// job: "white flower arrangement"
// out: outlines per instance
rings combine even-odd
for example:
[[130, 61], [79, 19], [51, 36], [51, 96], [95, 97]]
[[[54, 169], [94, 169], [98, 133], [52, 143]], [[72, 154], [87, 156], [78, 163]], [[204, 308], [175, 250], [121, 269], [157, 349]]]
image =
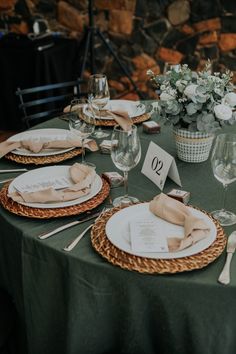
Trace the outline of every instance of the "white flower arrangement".
[[178, 128], [183, 128], [192, 131], [198, 131], [212, 133], [226, 124], [234, 124], [236, 121], [236, 112], [233, 111], [236, 106], [236, 93], [234, 93], [234, 87], [231, 81], [233, 73], [229, 71], [222, 73], [217, 73], [211, 74], [211, 65], [209, 61], [202, 72], [197, 72], [191, 71], [187, 64], [179, 65], [177, 71], [175, 66], [163, 76], [155, 75], [151, 70], [147, 70], [147, 74], [159, 94], [159, 99], [153, 105], [153, 111], [157, 113], [160, 121], [171, 124]]

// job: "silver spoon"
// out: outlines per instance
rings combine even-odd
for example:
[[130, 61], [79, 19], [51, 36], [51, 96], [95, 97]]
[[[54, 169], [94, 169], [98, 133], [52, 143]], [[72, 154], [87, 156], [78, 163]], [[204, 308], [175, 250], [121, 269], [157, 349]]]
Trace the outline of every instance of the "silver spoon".
[[233, 254], [234, 254], [236, 247], [236, 231], [235, 231], [231, 233], [228, 239], [227, 246], [227, 256], [225, 264], [221, 273], [218, 279], [218, 283], [219, 282], [226, 285], [230, 283], [230, 266]]

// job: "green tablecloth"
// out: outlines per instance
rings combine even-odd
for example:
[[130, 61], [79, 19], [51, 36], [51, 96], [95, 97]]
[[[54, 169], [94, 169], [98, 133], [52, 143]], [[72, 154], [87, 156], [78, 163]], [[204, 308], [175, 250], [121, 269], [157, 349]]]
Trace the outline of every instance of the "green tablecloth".
[[[13, 297], [19, 314], [23, 334], [26, 333], [26, 345], [30, 354], [109, 354], [117, 353], [132, 354], [236, 354], [236, 257], [232, 262], [232, 277], [231, 284], [227, 286], [219, 285], [217, 279], [225, 261], [225, 252], [215, 261], [203, 269], [171, 275], [150, 275], [124, 270], [109, 263], [93, 250], [89, 236], [85, 236], [74, 250], [69, 254], [62, 251], [63, 247], [83, 229], [85, 225], [77, 226], [41, 242], [36, 236], [40, 233], [75, 218], [71, 217], [54, 220], [35, 220], [13, 215], [0, 207], [1, 228], [0, 239], [0, 286], [4, 287]], [[209, 161], [198, 164], [185, 163], [175, 158], [183, 185], [183, 189], [191, 192], [191, 204], [208, 211], [221, 207], [223, 186], [213, 177]], [[154, 141], [175, 157], [175, 146], [170, 129], [163, 127], [160, 135], [144, 135], [139, 127], [142, 144], [142, 159], [138, 166], [129, 173], [129, 192], [142, 200], [150, 200], [161, 191], [140, 172], [149, 142]], [[116, 170], [109, 155], [87, 152], [87, 160], [96, 163], [98, 172]], [[227, 199], [227, 208], [236, 211], [235, 197], [236, 193], [236, 183], [229, 187]], [[67, 123], [56, 119], [41, 125], [45, 127], [66, 127]], [[167, 179], [164, 192], [177, 187], [171, 180]], [[2, 159], [0, 168], [9, 168], [17, 165]], [[111, 190], [111, 198], [123, 193], [122, 187]], [[81, 158], [77, 157], [64, 163], [70, 165]], [[224, 228], [228, 235], [236, 226]], [[22, 354], [28, 350], [22, 345]]]

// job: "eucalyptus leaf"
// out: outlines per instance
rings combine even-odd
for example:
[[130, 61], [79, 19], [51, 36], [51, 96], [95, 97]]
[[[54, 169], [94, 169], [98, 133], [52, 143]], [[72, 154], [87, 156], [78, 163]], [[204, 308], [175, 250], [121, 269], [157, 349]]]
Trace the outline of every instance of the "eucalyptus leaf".
[[206, 88], [203, 86], [199, 85], [198, 87], [197, 85], [196, 91], [197, 95], [205, 95], [207, 92]]
[[188, 115], [192, 115], [196, 113], [198, 109], [196, 104], [192, 103], [188, 103], [190, 104], [186, 105], [186, 110]]
[[205, 103], [207, 100], [207, 96], [205, 95], [206, 96], [200, 95], [196, 95], [195, 98], [196, 98], [196, 102], [201, 103]]
[[187, 114], [182, 117], [183, 121], [190, 124], [195, 121], [196, 121], [196, 115], [195, 114], [193, 115], [189, 115]]

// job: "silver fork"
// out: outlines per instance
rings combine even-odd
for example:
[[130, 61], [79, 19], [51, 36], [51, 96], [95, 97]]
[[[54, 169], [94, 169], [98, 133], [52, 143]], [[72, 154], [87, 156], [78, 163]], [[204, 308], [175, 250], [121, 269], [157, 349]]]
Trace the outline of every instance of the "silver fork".
[[73, 240], [66, 246], [62, 249], [65, 251], [69, 252], [74, 248], [87, 232], [94, 224], [104, 213], [104, 212], [109, 209], [105, 208], [104, 207], [99, 215], [92, 224], [91, 224], [84, 230]]

